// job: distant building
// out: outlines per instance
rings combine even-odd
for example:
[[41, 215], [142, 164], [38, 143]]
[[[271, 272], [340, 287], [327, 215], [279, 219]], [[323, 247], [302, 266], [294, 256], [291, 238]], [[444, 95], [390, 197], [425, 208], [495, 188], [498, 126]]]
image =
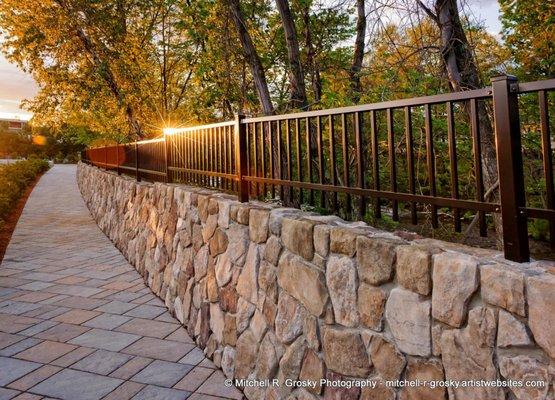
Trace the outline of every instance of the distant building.
[[15, 131], [21, 131], [25, 127], [28, 122], [23, 120], [11, 118], [0, 118], [0, 123], [7, 124], [8, 130]]

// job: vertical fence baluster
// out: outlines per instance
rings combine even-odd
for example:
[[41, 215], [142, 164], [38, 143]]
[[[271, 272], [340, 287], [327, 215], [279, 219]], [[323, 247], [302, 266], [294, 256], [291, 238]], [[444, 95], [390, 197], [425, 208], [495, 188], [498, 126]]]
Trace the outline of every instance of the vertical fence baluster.
[[[265, 161], [266, 155], [266, 136], [267, 130], [263, 121], [260, 124], [260, 143], [261, 165], [261, 177], [266, 179], [266, 165]], [[266, 199], [267, 193], [267, 186], [264, 182], [262, 186], [263, 192], [263, 199]]]
[[[274, 169], [275, 168], [274, 163], [274, 159], [273, 154], [275, 149], [274, 134], [273, 130], [272, 121], [268, 121], [269, 143], [269, 177], [274, 180], [275, 176]], [[270, 187], [271, 191], [271, 198], [275, 200], [275, 185], [271, 183]]]
[[136, 180], [138, 183], [141, 179], [140, 169], [139, 158], [139, 146], [137, 142], [135, 142], [135, 174]]
[[[362, 189], [366, 188], [365, 187], [364, 170], [364, 143], [362, 133], [362, 113], [356, 112], [354, 115], [354, 121], [355, 133], [356, 147], [357, 169], [357, 186]], [[366, 200], [364, 196], [360, 196], [359, 199], [358, 213], [358, 217], [361, 221], [363, 219], [366, 213]]]
[[[344, 183], [342, 184], [346, 187], [350, 187], [350, 179], [348, 145], [347, 117], [345, 113], [341, 113], [342, 145], [343, 169], [343, 177]], [[351, 218], [351, 207], [352, 209], [351, 200], [351, 195], [347, 193], [345, 199], [346, 197], [345, 211], [347, 218]]]
[[[292, 160], [291, 131], [290, 120], [286, 118], [286, 136], [287, 158], [287, 178], [290, 182], [292, 179]], [[293, 189], [290, 185], [288, 188], [289, 199], [289, 206], [293, 201]]]
[[[300, 121], [297, 117], [295, 121], [296, 147], [297, 151], [296, 155], [297, 157], [298, 177], [298, 181], [301, 182], [303, 181], [302, 157], [302, 150], [300, 134]], [[299, 187], [299, 206], [303, 204], [303, 189]]]
[[[393, 114], [393, 110], [389, 107], [386, 112], [387, 121], [388, 141], [388, 155], [389, 161], [390, 183], [390, 190], [393, 192], [397, 192], [396, 160], [395, 153], [395, 143]], [[395, 222], [399, 220], [398, 205], [398, 200], [391, 200], [392, 208], [392, 218]]]
[[[333, 115], [329, 115], [329, 125], [330, 147], [330, 178], [332, 186], [337, 186], [336, 162], [335, 151], [335, 131], [334, 120]], [[335, 190], [332, 195], [332, 208], [335, 213], [338, 208], [338, 195]]]
[[[277, 148], [278, 179], [283, 180], [283, 174], [282, 169], [283, 171], [282, 148], [282, 139], [281, 120], [276, 121]], [[283, 203], [284, 199], [284, 187], [282, 183], [279, 187], [280, 199]]]
[[[451, 175], [451, 196], [454, 200], [459, 198], [458, 177], [458, 169], [456, 145], [455, 128], [455, 123], [453, 113], [453, 108], [454, 106], [452, 102], [447, 102], [446, 106], [447, 108], [447, 119], [448, 137], [449, 155]], [[461, 232], [460, 209], [454, 207], [453, 211], [454, 227], [456, 232]]]
[[[425, 114], [425, 125], [426, 139], [427, 169], [428, 175], [430, 196], [435, 197], [436, 195], [435, 163], [435, 159], [433, 141], [431, 107], [429, 103], [424, 106]], [[431, 207], [431, 220], [433, 229], [438, 227], [438, 221], [437, 206], [432, 204]]]
[[[539, 99], [542, 146], [542, 152], [543, 166], [546, 184], [546, 207], [551, 210], [555, 210], [555, 192], [553, 170], [553, 164], [551, 144], [548, 105], [548, 94], [544, 89], [538, 92]], [[551, 249], [555, 251], [555, 221], [549, 220], [549, 234]]]
[[[312, 162], [312, 158], [311, 137], [311, 133], [312, 129], [311, 124], [311, 119], [307, 117], [305, 120], [306, 142], [307, 168], [308, 182], [313, 183]], [[309, 204], [314, 206], [314, 190], [310, 188], [309, 193]]]
[[[481, 143], [479, 122], [479, 118], [477, 108], [477, 99], [470, 99], [470, 110], [471, 126], [473, 145], [474, 172], [476, 183], [476, 200], [480, 202], [484, 202], [484, 189], [482, 169], [482, 160]], [[485, 212], [478, 210], [479, 226], [480, 235], [483, 237], [487, 237], [487, 226]]]
[[238, 113], [235, 118], [234, 132], [235, 146], [235, 155], [237, 176], [238, 188], [238, 200], [241, 202], [249, 202], [249, 183], [242, 178], [248, 174], [247, 163], [247, 135], [246, 124], [242, 122], [244, 117]]
[[[373, 186], [374, 190], [379, 191], [380, 189], [379, 161], [379, 152], [378, 133], [376, 117], [376, 113], [373, 109], [370, 113], [371, 131], [372, 162], [373, 176]], [[379, 197], [376, 197], [374, 205], [374, 218], [381, 218], [381, 201]]]
[[[319, 169], [318, 173], [319, 177], [319, 183], [324, 185], [324, 160], [323, 151], [322, 128], [322, 119], [319, 115], [316, 120], [317, 122], [317, 137], [318, 157], [318, 161]], [[320, 206], [323, 210], [325, 207], [325, 191], [320, 189]]]
[[[404, 107], [405, 119], [405, 124], [406, 146], [407, 160], [408, 178], [409, 194], [415, 194], [415, 175], [414, 152], [414, 144], [412, 130], [412, 120], [411, 107]], [[411, 217], [411, 223], [415, 225], [417, 224], [417, 211], [416, 204], [414, 201], [410, 203]]]

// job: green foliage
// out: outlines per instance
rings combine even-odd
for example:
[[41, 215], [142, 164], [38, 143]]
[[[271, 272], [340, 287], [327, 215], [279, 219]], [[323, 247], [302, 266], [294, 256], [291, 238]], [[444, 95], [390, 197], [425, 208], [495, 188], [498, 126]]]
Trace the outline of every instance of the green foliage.
[[0, 165], [0, 223], [2, 223], [2, 219], [7, 216], [25, 189], [35, 178], [40, 173], [46, 171], [49, 167], [48, 161], [34, 157], [27, 160], [17, 162], [13, 164], [5, 165]]
[[503, 27], [503, 38], [515, 61], [519, 75], [528, 79], [551, 78], [555, 76], [555, 2], [542, 0], [528, 0], [524, 1], [506, 0], [500, 0], [501, 16]]

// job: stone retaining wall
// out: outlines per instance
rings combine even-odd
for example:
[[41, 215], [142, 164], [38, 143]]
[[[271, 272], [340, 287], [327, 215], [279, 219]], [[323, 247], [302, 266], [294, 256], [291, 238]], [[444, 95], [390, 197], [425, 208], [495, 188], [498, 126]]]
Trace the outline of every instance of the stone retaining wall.
[[[77, 177], [81, 192], [98, 225], [142, 275], [149, 286], [185, 326], [201, 348], [231, 378], [280, 379], [282, 386], [244, 388], [248, 399], [459, 399], [553, 399], [553, 384], [545, 388], [472, 388], [386, 387], [384, 381], [403, 379], [412, 380], [537, 379], [552, 383], [555, 370], [555, 267], [548, 263], [515, 264], [505, 261], [499, 253], [426, 239], [412, 240], [374, 229], [362, 223], [348, 223], [336, 217], [326, 217], [256, 202], [241, 204], [234, 197], [197, 188], [173, 185], [139, 183], [80, 163]], [[378, 382], [377, 389], [320, 387], [319, 380], [326, 377], [333, 381], [364, 377]], [[318, 381], [315, 388], [284, 387], [285, 379]]]

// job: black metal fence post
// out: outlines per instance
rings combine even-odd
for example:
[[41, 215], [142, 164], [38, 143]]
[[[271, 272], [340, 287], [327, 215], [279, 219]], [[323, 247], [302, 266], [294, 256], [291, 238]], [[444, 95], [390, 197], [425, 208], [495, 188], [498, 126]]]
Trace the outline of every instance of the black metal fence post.
[[236, 114], [235, 119], [234, 131], [235, 141], [235, 149], [236, 171], [238, 183], [238, 200], [241, 202], [249, 202], [249, 191], [248, 182], [243, 179], [243, 176], [248, 174], [247, 167], [247, 151], [248, 151], [246, 139], [247, 139], [246, 132], [246, 125], [241, 120], [245, 117], [240, 114]]
[[518, 85], [516, 77], [510, 76], [500, 76], [492, 78], [496, 145], [498, 164], [499, 182], [505, 258], [518, 262], [529, 262], [529, 246], [527, 234], [527, 218], [523, 209], [525, 205], [525, 192], [520, 129], [518, 98]]

